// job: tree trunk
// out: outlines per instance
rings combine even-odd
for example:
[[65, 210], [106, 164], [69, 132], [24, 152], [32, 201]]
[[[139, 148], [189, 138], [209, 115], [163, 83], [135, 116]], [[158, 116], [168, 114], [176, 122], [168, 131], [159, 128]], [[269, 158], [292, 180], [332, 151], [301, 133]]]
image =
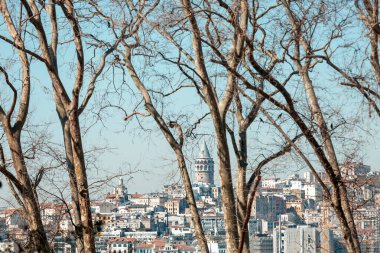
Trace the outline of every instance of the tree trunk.
[[350, 235], [351, 239], [351, 243], [353, 243], [353, 252], [360, 252], [360, 245], [353, 216], [352, 211], [348, 197], [347, 193], [346, 186], [342, 180], [341, 174], [335, 151], [327, 125], [323, 117], [322, 111], [319, 105], [317, 97], [315, 93], [313, 85], [307, 72], [302, 70], [299, 66], [301, 78], [302, 77], [306, 93], [309, 103], [310, 107], [315, 118], [321, 133], [329, 161], [334, 172], [337, 181], [337, 185], [336, 185], [339, 197], [338, 199], [342, 208], [342, 212], [346, 219], [351, 232]]
[[[307, 98], [312, 114], [318, 126], [327, 155], [327, 164], [321, 164], [326, 168], [332, 172], [329, 175], [333, 190], [332, 198], [335, 208], [342, 209], [341, 226], [347, 226], [347, 228], [341, 228], [344, 230], [349, 229], [351, 232], [345, 239], [349, 246], [351, 252], [361, 252], [360, 245], [352, 212], [348, 199], [346, 187], [342, 180], [338, 162], [330, 134], [316, 95], [314, 89], [314, 87], [309, 75], [311, 59], [301, 60], [301, 47], [307, 55], [312, 51], [311, 45], [312, 43], [303, 37], [302, 23], [295, 17], [288, 1], [282, 1], [285, 10], [292, 26], [292, 35], [295, 41], [293, 61], [298, 70], [299, 74], [302, 79]], [[345, 219], [347, 223], [342, 221]]]
[[[53, 88], [53, 94], [56, 106], [56, 111], [61, 123], [65, 149], [66, 163], [70, 186], [71, 195], [72, 215], [72, 220], [75, 230], [76, 252], [81, 253], [84, 251], [83, 238], [83, 226], [81, 220], [81, 214], [79, 204], [78, 189], [76, 177], [74, 169], [73, 152], [71, 144], [71, 139], [70, 128], [68, 120], [66, 111], [57, 91]], [[52, 60], [54, 64], [55, 72], [58, 74], [57, 58], [56, 57], [58, 34], [56, 25], [56, 21], [55, 8], [51, 2], [51, 9], [50, 13], [52, 17], [51, 19], [55, 33], [53, 47], [50, 53], [52, 56]], [[54, 87], [54, 83], [52, 86]]]
[[34, 193], [30, 178], [28, 174], [23, 155], [23, 153], [20, 141], [20, 133], [12, 134], [8, 128], [9, 132], [5, 130], [11, 152], [12, 157], [13, 165], [16, 171], [17, 177], [20, 183], [23, 187], [24, 191], [20, 192], [23, 199], [24, 205], [28, 213], [24, 215], [28, 218], [27, 219], [29, 227], [29, 232], [32, 239], [33, 244], [38, 252], [51, 252], [50, 246], [44, 229], [40, 211], [39, 204]]
[[69, 122], [73, 155], [74, 169], [77, 184], [79, 203], [79, 207], [81, 216], [81, 220], [83, 228], [83, 236], [84, 252], [89, 253], [95, 252], [95, 241], [93, 225], [90, 204], [89, 190], [88, 187], [86, 171], [83, 148], [82, 143], [81, 137], [80, 126], [77, 113], [77, 110], [72, 110], [69, 116]]
[[[239, 158], [237, 162], [238, 169], [237, 171], [238, 175], [237, 182], [237, 207], [238, 229], [239, 235], [242, 235], [241, 231], [243, 227], [244, 220], [247, 213], [247, 200], [248, 192], [246, 179], [247, 161], [247, 136], [246, 131], [240, 131], [239, 134]], [[239, 238], [240, 240], [244, 240], [243, 248], [242, 253], [250, 253], [249, 244], [249, 233], [245, 233], [243, 238]]]
[[70, 186], [71, 194], [72, 216], [73, 221], [75, 230], [76, 248], [76, 252], [81, 253], [84, 251], [83, 238], [83, 228], [81, 219], [81, 215], [79, 203], [78, 188], [77, 182], [74, 169], [73, 158], [73, 154], [71, 144], [71, 138], [69, 126], [67, 119], [62, 118], [60, 117], [63, 132], [65, 148], [66, 160], [67, 166], [67, 170], [69, 177]]
[[207, 253], [209, 252], [208, 248], [207, 241], [204, 235], [200, 217], [199, 214], [196, 204], [191, 182], [188, 172], [183, 153], [179, 150], [176, 150], [176, 155], [181, 174], [185, 189], [186, 194], [186, 198], [190, 208], [191, 216], [193, 224], [194, 224], [195, 234], [196, 237], [202, 253]]
[[[185, 187], [186, 197], [190, 207], [191, 216], [194, 226], [196, 239], [197, 238], [198, 246], [199, 244], [202, 253], [207, 253], [209, 252], [206, 238], [205, 238], [202, 226], [193, 191], [192, 186], [184, 156], [182, 152], [182, 144], [177, 143], [177, 142], [164, 121], [162, 117], [157, 111], [153, 105], [151, 99], [150, 95], [142, 82], [138, 76], [135, 70], [131, 60], [131, 53], [130, 48], [126, 47], [126, 54], [124, 57], [126, 67], [133, 81], [142, 94], [145, 102], [146, 109], [150, 114], [153, 118], [159, 127], [167, 141], [171, 147], [175, 152], [182, 179]], [[179, 138], [183, 138], [182, 136]]]
[[[200, 78], [203, 96], [208, 105], [212, 119], [217, 142], [219, 169], [219, 173], [221, 181], [221, 188], [226, 234], [227, 251], [230, 253], [236, 252], [238, 245], [238, 234], [234, 192], [232, 179], [230, 157], [226, 132], [226, 126], [225, 115], [233, 97], [235, 86], [234, 77], [229, 74], [222, 101], [218, 105], [218, 97], [214, 87], [209, 78], [204, 57], [201, 37], [203, 36], [199, 28], [195, 14], [195, 12], [192, 7], [192, 2], [188, 0], [180, 0], [185, 16], [188, 20], [192, 31], [192, 45], [194, 56], [194, 64], [196, 71]], [[234, 59], [233, 53], [231, 54], [229, 59]], [[232, 62], [228, 65], [236, 66]], [[231, 52], [235, 53], [234, 48]]]
[[227, 251], [230, 252], [236, 252], [238, 245], [238, 234], [236, 213], [235, 204], [236, 206], [233, 188], [233, 182], [232, 178], [229, 152], [226, 134], [220, 131], [222, 127], [214, 123], [216, 129], [217, 137], [218, 158], [219, 166], [219, 172], [221, 180], [221, 187], [224, 217], [226, 233]]
[[33, 243], [37, 252], [52, 252], [44, 229], [38, 204], [33, 196], [29, 196], [29, 194], [22, 193], [24, 205], [28, 213], [27, 215], [29, 227], [29, 233]]

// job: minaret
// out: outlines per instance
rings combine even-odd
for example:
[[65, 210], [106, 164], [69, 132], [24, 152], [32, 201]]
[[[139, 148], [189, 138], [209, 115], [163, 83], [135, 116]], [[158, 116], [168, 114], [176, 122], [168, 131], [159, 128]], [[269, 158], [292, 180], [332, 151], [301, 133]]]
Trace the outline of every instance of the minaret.
[[202, 147], [198, 158], [196, 159], [195, 164], [195, 183], [203, 183], [210, 184], [214, 185], [214, 162], [210, 155], [208, 148], [205, 142], [203, 142], [203, 146]]

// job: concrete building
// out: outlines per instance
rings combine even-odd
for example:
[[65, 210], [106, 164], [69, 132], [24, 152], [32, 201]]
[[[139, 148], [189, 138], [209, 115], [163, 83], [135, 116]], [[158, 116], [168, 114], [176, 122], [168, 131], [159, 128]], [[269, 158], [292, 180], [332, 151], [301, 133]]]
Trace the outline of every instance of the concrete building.
[[109, 213], [114, 212], [118, 209], [116, 209], [116, 205], [114, 203], [106, 202], [100, 202], [96, 203], [91, 203], [91, 208], [92, 212], [97, 213]]
[[221, 197], [221, 188], [216, 186], [215, 186], [211, 188], [212, 193], [212, 197], [217, 200], [218, 199]]
[[255, 217], [257, 219], [264, 219], [270, 221], [276, 220], [278, 216], [279, 215], [285, 212], [285, 201], [282, 197], [274, 196], [264, 196], [260, 195], [255, 198], [255, 200], [253, 203], [251, 215]]
[[309, 171], [305, 172], [304, 173], [304, 178], [305, 182], [310, 183], [314, 183], [315, 181], [315, 177], [313, 173]]
[[212, 215], [202, 216], [201, 219], [202, 226], [204, 230], [205, 234], [217, 235], [221, 235], [225, 234], [225, 227], [224, 218], [222, 214], [215, 214], [217, 215]]
[[275, 228], [274, 227], [273, 234], [273, 238], [272, 236], [273, 242], [273, 253], [284, 253], [284, 234], [285, 234], [283, 229], [279, 226]]
[[[306, 225], [302, 226], [298, 226], [295, 228], [286, 228], [284, 235], [284, 253], [321, 253], [321, 236], [320, 229], [315, 227], [311, 227]], [[328, 241], [332, 241], [332, 239]], [[332, 252], [334, 251], [329, 251]]]
[[320, 201], [322, 198], [322, 189], [319, 184], [313, 183], [306, 183], [302, 186], [302, 190], [304, 190], [305, 199], [312, 199], [318, 201]]
[[271, 236], [264, 234], [258, 234], [256, 235], [251, 237], [250, 240], [250, 251], [256, 253], [273, 253], [273, 239]]
[[185, 198], [185, 189], [184, 191], [183, 185], [181, 185], [177, 183], [173, 184], [167, 185], [164, 185], [164, 193], [168, 195], [171, 198]]
[[59, 238], [58, 241], [56, 237], [55, 240], [52, 244], [53, 244], [52, 246], [54, 250], [54, 252], [65, 253], [74, 253], [75, 251], [74, 247], [69, 243], [62, 240], [62, 238]]
[[261, 180], [260, 185], [261, 183], [261, 188], [268, 189], [270, 189], [277, 188], [280, 181], [280, 179], [278, 178], [265, 178]]
[[300, 226], [296, 228], [286, 228], [284, 236], [284, 253], [297, 253], [306, 252], [315, 253], [319, 252], [320, 238], [320, 234], [315, 227], [308, 227]]

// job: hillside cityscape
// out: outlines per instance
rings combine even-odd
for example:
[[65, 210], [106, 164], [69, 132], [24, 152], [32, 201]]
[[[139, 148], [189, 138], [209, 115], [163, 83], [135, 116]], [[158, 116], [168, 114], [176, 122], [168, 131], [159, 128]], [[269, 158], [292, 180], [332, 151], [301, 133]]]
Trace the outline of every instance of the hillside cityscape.
[[[92, 218], [96, 234], [96, 253], [187, 253], [200, 252], [194, 236], [194, 228], [183, 186], [179, 183], [164, 185], [162, 191], [151, 193], [129, 193], [127, 186], [121, 177], [111, 192], [105, 195], [103, 200], [91, 202]], [[281, 253], [306, 252], [311, 253], [346, 252], [343, 239], [336, 216], [324, 199], [321, 186], [311, 172], [306, 171], [301, 175], [297, 174], [282, 178], [263, 176], [254, 200], [248, 226], [248, 234], [250, 238], [250, 251], [256, 253]], [[370, 167], [362, 163], [348, 163], [340, 166], [347, 184], [351, 185], [349, 195], [353, 206], [357, 230], [360, 238], [362, 252], [380, 253], [380, 173], [371, 171]], [[195, 176], [192, 186], [210, 253], [227, 253], [226, 242], [226, 235], [221, 198], [221, 189], [215, 182], [214, 160], [204, 142], [194, 165]], [[43, 221], [54, 252], [75, 253], [75, 229], [73, 225], [71, 209], [67, 204], [58, 201], [40, 203]], [[20, 245], [28, 243], [27, 223], [19, 213], [18, 209], [8, 208], [0, 211], [0, 252], [20, 252]], [[326, 176], [321, 173], [320, 178], [327, 181]]]

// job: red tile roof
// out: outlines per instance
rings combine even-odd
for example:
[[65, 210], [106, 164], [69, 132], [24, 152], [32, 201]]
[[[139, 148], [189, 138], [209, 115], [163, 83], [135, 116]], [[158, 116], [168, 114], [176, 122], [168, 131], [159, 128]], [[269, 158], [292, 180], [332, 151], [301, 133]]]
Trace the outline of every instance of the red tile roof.
[[152, 248], [155, 246], [152, 244], [137, 244], [136, 248]]
[[111, 242], [136, 242], [136, 239], [134, 238], [126, 238], [122, 237], [120, 238], [116, 238], [109, 241], [109, 242], [113, 243]]

